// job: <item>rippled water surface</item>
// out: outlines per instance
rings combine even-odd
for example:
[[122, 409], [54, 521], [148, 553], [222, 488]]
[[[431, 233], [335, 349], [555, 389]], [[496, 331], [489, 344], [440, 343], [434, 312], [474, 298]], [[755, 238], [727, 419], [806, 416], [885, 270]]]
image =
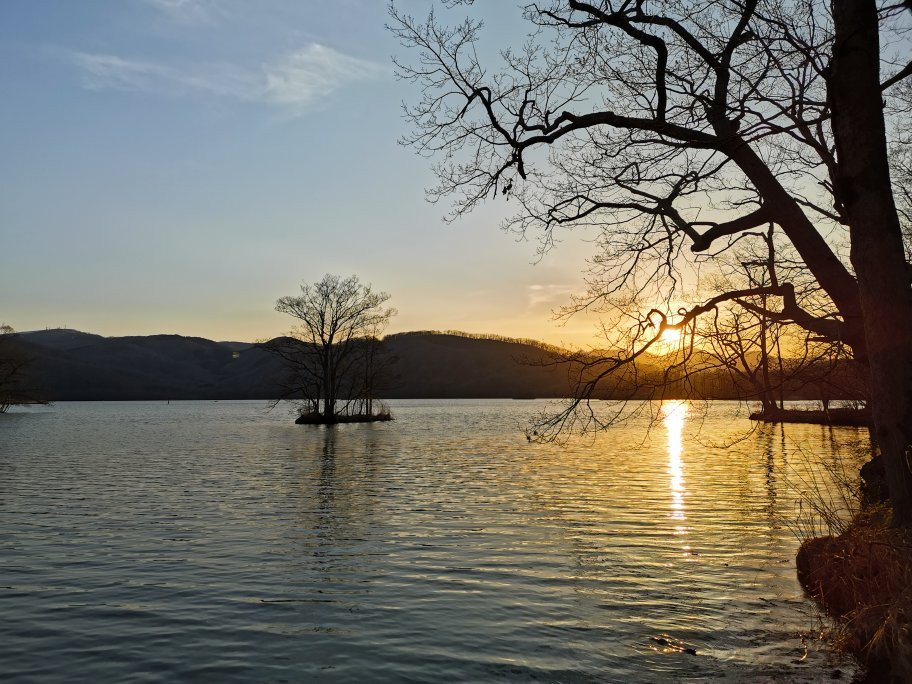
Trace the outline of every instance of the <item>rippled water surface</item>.
[[[851, 668], [814, 640], [801, 638], [815, 627], [815, 614], [795, 581], [793, 521], [799, 490], [809, 488], [808, 460], [830, 461], [839, 442], [860, 437], [857, 432], [799, 425], [753, 431], [733, 404], [715, 404], [705, 416], [695, 407], [666, 403], [647, 437], [646, 415], [597, 439], [561, 446], [528, 444], [521, 434], [526, 420], [546, 404], [535, 401], [405, 401], [393, 403], [394, 423], [328, 428], [292, 425], [287, 408], [267, 412], [263, 402], [67, 403], [0, 416], [0, 679], [18, 681], [462, 681], [645, 682], [719, 679], [733, 681], [820, 681]], [[670, 647], [680, 642], [697, 655]]]

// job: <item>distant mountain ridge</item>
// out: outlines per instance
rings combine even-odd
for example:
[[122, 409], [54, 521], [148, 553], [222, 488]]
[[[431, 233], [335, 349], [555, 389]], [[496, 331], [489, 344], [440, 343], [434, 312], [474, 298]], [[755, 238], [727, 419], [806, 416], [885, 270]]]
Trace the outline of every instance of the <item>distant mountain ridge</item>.
[[[37, 396], [53, 401], [84, 400], [272, 399], [279, 397], [286, 372], [280, 360], [257, 344], [171, 335], [107, 337], [72, 330], [56, 329], [15, 334], [27, 353], [33, 358], [31, 386]], [[574, 372], [565, 364], [557, 363], [566, 351], [537, 341], [452, 332], [419, 331], [389, 335], [385, 339], [386, 349], [394, 360], [381, 398], [546, 398], [570, 396]], [[676, 363], [673, 355], [661, 356], [645, 354], [637, 360], [636, 379], [629, 377], [603, 381], [593, 398], [679, 398], [694, 397], [724, 399], [756, 396], [751, 388], [732, 381], [727, 371], [695, 356], [690, 362], [710, 369], [669, 383], [664, 371]], [[852, 392], [839, 387], [852, 387], [849, 367], [837, 368], [827, 389], [814, 376], [819, 370], [785, 382], [785, 399], [819, 399], [824, 391], [832, 398], [852, 398]]]
[[[19, 333], [16, 337], [34, 359], [33, 381], [48, 400], [268, 399], [277, 397], [285, 372], [280, 360], [256, 344], [171, 335], [108, 337], [73, 330], [59, 329]], [[566, 370], [559, 367], [530, 365], [524, 361], [552, 358], [557, 349], [534, 342], [430, 332], [392, 334], [385, 339], [390, 354], [396, 358], [388, 391], [382, 393], [385, 398], [521, 398], [566, 396], [568, 389]]]

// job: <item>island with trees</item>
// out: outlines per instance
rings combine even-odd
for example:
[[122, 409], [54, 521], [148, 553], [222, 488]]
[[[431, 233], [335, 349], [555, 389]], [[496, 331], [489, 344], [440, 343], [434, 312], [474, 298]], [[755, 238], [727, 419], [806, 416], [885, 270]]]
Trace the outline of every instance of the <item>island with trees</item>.
[[302, 284], [299, 295], [282, 297], [276, 303], [276, 310], [294, 318], [298, 323], [287, 335], [265, 343], [264, 348], [281, 359], [287, 371], [281, 397], [299, 400], [300, 410], [296, 422], [300, 424], [327, 424], [384, 421], [391, 420], [390, 410], [377, 397], [389, 365], [389, 359], [383, 349], [382, 334], [396, 310], [385, 306], [390, 297], [387, 293], [374, 291], [371, 285], [361, 283], [357, 276], [342, 277], [328, 274], [314, 284]]

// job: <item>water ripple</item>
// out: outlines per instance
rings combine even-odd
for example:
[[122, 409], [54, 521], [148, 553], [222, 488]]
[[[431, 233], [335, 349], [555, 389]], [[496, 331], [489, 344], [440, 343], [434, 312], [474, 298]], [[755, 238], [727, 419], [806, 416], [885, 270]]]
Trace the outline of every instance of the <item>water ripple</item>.
[[98, 681], [467, 681], [652, 682], [660, 680], [817, 681], [849, 666], [807, 635], [816, 624], [813, 609], [802, 597], [792, 564], [797, 543], [789, 528], [801, 487], [820, 474], [807, 455], [830, 462], [841, 444], [862, 438], [853, 430], [828, 431], [812, 426], [766, 427], [736, 443], [748, 425], [734, 405], [717, 404], [704, 416], [677, 404], [663, 406], [648, 436], [645, 418], [597, 438], [564, 445], [528, 445], [520, 435], [525, 420], [543, 405], [508, 401], [395, 402], [396, 422], [321, 428], [292, 425], [284, 408], [268, 413], [261, 402], [69, 403], [0, 416], [0, 675], [7, 681], [85, 680]]

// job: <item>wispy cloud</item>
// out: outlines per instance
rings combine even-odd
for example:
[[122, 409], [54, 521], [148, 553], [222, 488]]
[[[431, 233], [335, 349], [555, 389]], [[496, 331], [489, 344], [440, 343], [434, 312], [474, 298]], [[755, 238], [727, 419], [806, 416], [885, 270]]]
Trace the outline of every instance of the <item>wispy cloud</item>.
[[256, 91], [263, 86], [256, 78], [256, 74], [230, 65], [196, 65], [191, 68], [178, 68], [151, 61], [123, 58], [115, 55], [76, 53], [73, 60], [81, 72], [84, 87], [93, 90], [113, 90], [143, 92], [177, 95], [200, 92], [243, 99], [256, 99]]
[[211, 19], [216, 8], [216, 0], [141, 0], [144, 4], [152, 7], [167, 15], [171, 19], [180, 23], [191, 23], [206, 22]]
[[126, 58], [110, 54], [74, 53], [73, 59], [82, 76], [83, 84], [87, 89], [144, 92], [173, 96], [205, 94], [279, 106], [298, 114], [320, 106], [337, 90], [354, 82], [375, 79], [387, 72], [379, 63], [350, 56], [318, 43], [312, 43], [277, 60], [253, 68], [229, 63], [189, 64], [168, 64], [156, 61]]
[[267, 87], [267, 97], [277, 103], [295, 105], [305, 105], [316, 99], [329, 95], [343, 85], [356, 81], [377, 78], [387, 71], [378, 63], [349, 56], [317, 43], [312, 43], [304, 49], [293, 53], [276, 63], [265, 67], [263, 71]]
[[532, 310], [551, 309], [561, 305], [566, 304], [569, 297], [573, 292], [573, 288], [567, 285], [555, 284], [533, 284], [528, 286], [527, 293], [528, 308]]

